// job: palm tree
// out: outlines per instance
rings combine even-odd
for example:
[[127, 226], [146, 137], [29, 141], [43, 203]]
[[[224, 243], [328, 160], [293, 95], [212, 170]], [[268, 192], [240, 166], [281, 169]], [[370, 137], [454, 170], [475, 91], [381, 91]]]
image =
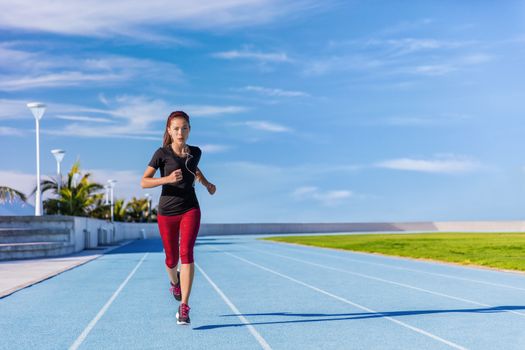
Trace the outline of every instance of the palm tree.
[[158, 207], [156, 207], [151, 210], [150, 222], [157, 222]]
[[[58, 195], [58, 198], [51, 198], [44, 201], [44, 208], [47, 214], [57, 214], [77, 216], [88, 216], [95, 208], [97, 200], [96, 193], [104, 188], [99, 183], [92, 183], [89, 181], [90, 173], [81, 174], [79, 161], [77, 160], [73, 165], [67, 176], [67, 181], [63, 182], [62, 179], [58, 179], [43, 180], [41, 183], [42, 192], [51, 191]], [[74, 177], [77, 172], [83, 177], [76, 183], [74, 183]], [[62, 182], [60, 190], [58, 192], [58, 181]], [[32, 193], [35, 193], [37, 189], [35, 188]]]
[[15, 189], [5, 186], [0, 186], [0, 204], [4, 204], [8, 200], [10, 204], [11, 203], [18, 198], [24, 202], [28, 201], [26, 195], [19, 191]]
[[101, 193], [93, 195], [94, 199], [94, 200], [91, 211], [90, 211], [88, 216], [91, 217], [100, 219], [109, 220], [110, 218], [110, 205], [106, 203], [104, 196], [105, 195]]
[[124, 199], [117, 199], [114, 204], [114, 221], [129, 221], [128, 218], [127, 212], [128, 208], [128, 204], [125, 204]]
[[148, 199], [144, 198], [136, 199], [138, 198], [134, 197], [128, 204], [128, 215], [129, 221], [138, 222], [145, 222], [148, 216]]

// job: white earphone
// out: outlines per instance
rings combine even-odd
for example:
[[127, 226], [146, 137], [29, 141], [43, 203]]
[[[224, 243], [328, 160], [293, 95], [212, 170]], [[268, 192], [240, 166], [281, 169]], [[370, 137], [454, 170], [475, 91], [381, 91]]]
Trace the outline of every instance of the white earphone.
[[195, 187], [196, 174], [190, 170], [188, 166], [188, 162], [193, 156], [191, 155], [189, 146], [186, 145], [183, 150], [183, 155], [187, 156], [186, 157], [185, 164], [186, 168], [190, 173], [194, 175], [193, 187], [194, 185]]

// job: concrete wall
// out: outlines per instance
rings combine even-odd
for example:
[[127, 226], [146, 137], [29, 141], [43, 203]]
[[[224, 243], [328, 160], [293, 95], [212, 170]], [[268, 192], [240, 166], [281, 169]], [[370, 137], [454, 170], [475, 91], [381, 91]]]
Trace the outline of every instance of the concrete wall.
[[466, 221], [464, 222], [418, 222], [378, 223], [282, 223], [240, 224], [202, 224], [199, 235], [272, 234], [301, 233], [325, 233], [348, 232], [408, 232], [412, 231], [429, 232], [467, 232], [471, 231], [482, 232], [525, 232], [525, 221]]
[[[473, 222], [412, 222], [386, 223], [271, 223], [249, 224], [201, 224], [199, 236], [222, 235], [265, 234], [311, 233], [362, 232], [399, 232], [422, 231], [426, 232], [447, 231], [459, 232], [463, 231], [490, 232], [498, 231], [507, 232], [525, 232], [525, 221], [477, 221]], [[159, 237], [157, 223], [127, 223], [117, 222], [113, 223], [103, 220], [81, 217], [57, 216], [0, 216], [0, 227], [51, 228], [65, 228], [70, 230], [70, 241], [75, 243], [75, 251], [80, 251], [84, 249], [115, 243], [124, 240]]]
[[487, 221], [465, 222], [457, 222], [435, 222], [436, 230], [444, 232], [468, 231], [485, 232], [495, 232], [499, 231], [504, 232], [525, 232], [525, 221]]

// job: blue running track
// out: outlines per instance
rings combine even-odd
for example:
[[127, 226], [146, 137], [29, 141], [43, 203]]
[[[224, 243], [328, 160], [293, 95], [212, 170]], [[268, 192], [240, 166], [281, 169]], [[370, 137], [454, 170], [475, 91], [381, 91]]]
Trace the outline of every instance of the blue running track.
[[204, 237], [197, 240], [195, 256], [197, 264], [193, 291], [190, 301], [192, 326], [177, 326], [175, 318], [177, 303], [170, 294], [160, 239], [136, 241], [86, 264], [13, 294], [0, 300], [0, 349], [258, 349], [490, 349], [525, 350], [525, 274], [514, 273], [389, 257], [259, 241], [255, 236], [232, 236]]

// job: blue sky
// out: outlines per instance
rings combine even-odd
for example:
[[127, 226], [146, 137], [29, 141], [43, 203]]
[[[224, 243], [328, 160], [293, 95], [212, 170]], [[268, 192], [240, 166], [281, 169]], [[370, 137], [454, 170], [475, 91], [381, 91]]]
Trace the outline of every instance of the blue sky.
[[262, 0], [202, 1], [198, 2], [153, 0], [147, 2], [111, 1], [68, 2], [17, 0], [0, 2], [0, 182], [28, 193], [35, 185], [35, 122], [25, 103], [41, 100], [49, 106], [41, 122], [41, 172], [52, 176], [56, 166], [50, 150], [58, 147], [67, 151], [62, 167], [68, 170], [75, 160], [99, 182], [117, 178], [115, 197], [128, 199], [151, 192], [156, 202], [161, 189], [142, 190], [138, 184], [149, 159], [161, 142], [166, 118], [172, 110], [185, 110], [193, 120], [189, 143], [202, 148], [201, 170], [218, 186], [216, 196], [210, 196], [199, 186], [198, 194], [203, 212], [203, 222], [336, 222], [451, 220], [519, 220], [525, 216], [524, 112], [525, 90], [525, 5], [524, 1], [268, 1]]

